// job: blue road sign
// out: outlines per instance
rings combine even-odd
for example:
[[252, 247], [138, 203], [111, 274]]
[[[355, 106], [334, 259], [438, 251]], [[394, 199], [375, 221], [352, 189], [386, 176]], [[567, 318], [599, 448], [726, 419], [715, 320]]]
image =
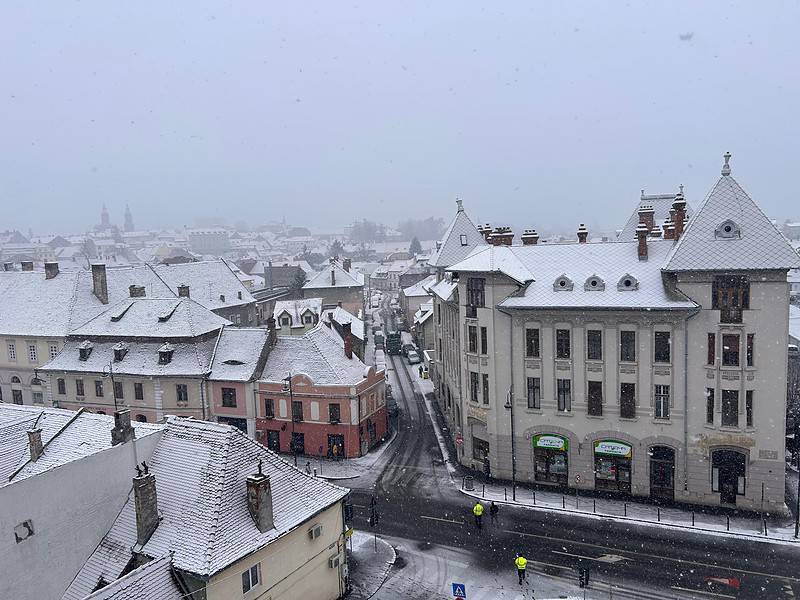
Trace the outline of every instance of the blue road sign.
[[465, 599], [467, 598], [465, 584], [457, 583], [452, 583], [452, 593], [455, 598], [460, 598]]

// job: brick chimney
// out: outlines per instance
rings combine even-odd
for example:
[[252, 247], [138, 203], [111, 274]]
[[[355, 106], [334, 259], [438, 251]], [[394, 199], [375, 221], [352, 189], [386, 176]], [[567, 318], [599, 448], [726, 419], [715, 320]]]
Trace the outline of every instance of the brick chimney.
[[112, 446], [113, 446], [133, 440], [136, 436], [135, 431], [131, 425], [130, 410], [124, 409], [125, 410], [115, 411], [114, 415], [115, 425], [111, 430]]
[[587, 243], [588, 234], [588, 230], [585, 226], [585, 224], [581, 223], [578, 228], [577, 233], [579, 243], [583, 244]]
[[650, 236], [654, 238], [660, 238], [662, 235], [662, 231], [659, 227], [655, 226], [654, 226], [650, 232]]
[[341, 324], [342, 330], [342, 335], [344, 343], [344, 354], [347, 359], [352, 359], [353, 354], [352, 349], [352, 339], [351, 322]]
[[276, 321], [274, 316], [270, 316], [267, 320], [268, 347], [272, 347], [276, 345], [277, 339]]
[[510, 227], [504, 226], [498, 226], [491, 232], [487, 241], [494, 246], [508, 246], [512, 245], [514, 234]]
[[336, 284], [335, 273], [335, 269], [336, 268], [332, 267], [330, 273], [330, 277], [331, 285], [333, 288]]
[[268, 475], [263, 474], [261, 461], [259, 461], [257, 473], [249, 475], [246, 480], [247, 498], [248, 509], [259, 531], [264, 533], [274, 528], [274, 523], [272, 499], [270, 479]]
[[181, 297], [189, 298], [190, 296], [190, 289], [189, 285], [183, 284], [179, 286], [178, 287], [178, 296]]
[[147, 542], [157, 527], [159, 522], [158, 507], [155, 476], [149, 472], [149, 467], [143, 462], [143, 471], [137, 464], [137, 475], [133, 479], [133, 486], [135, 505], [137, 537], [137, 543], [142, 546]]
[[636, 229], [636, 234], [638, 241], [638, 257], [640, 261], [646, 261], [648, 258], [648, 253], [647, 238], [649, 230], [645, 223], [640, 223]]
[[273, 283], [272, 270], [273, 268], [271, 259], [269, 260], [264, 274], [265, 283], [265, 287], [270, 290], [273, 289]]
[[33, 271], [34, 263], [31, 261], [21, 261], [21, 270], [24, 271]]
[[351, 258], [343, 258], [342, 262], [342, 266], [345, 272], [349, 272], [351, 268]]
[[100, 300], [102, 304], [108, 304], [109, 300], [108, 295], [106, 268], [105, 264], [91, 264], [93, 287], [93, 294]]
[[478, 230], [483, 236], [486, 242], [490, 242], [491, 235], [492, 231], [492, 226], [488, 223], [486, 223], [482, 226], [478, 225]]
[[675, 197], [673, 204], [673, 208], [675, 215], [674, 219], [675, 231], [674, 239], [677, 240], [681, 237], [685, 227], [686, 215], [686, 202], [683, 193], [683, 187], [681, 184], [679, 193]]
[[651, 231], [655, 227], [654, 216], [655, 212], [653, 206], [650, 204], [642, 204], [639, 208], [638, 212], [639, 218], [639, 223], [644, 223], [647, 227], [648, 231]]
[[129, 297], [146, 297], [145, 287], [136, 285], [130, 285], [129, 288]]
[[538, 245], [539, 235], [535, 229], [525, 229], [521, 237], [522, 245]]
[[41, 434], [41, 428], [36, 428], [27, 431], [29, 444], [30, 456], [31, 461], [35, 462], [40, 458], [43, 453], [43, 444]]
[[45, 279], [52, 279], [56, 277], [59, 273], [59, 262], [47, 262], [44, 264], [45, 272]]
[[662, 224], [663, 234], [663, 239], [674, 239], [674, 227], [670, 219], [666, 218]]

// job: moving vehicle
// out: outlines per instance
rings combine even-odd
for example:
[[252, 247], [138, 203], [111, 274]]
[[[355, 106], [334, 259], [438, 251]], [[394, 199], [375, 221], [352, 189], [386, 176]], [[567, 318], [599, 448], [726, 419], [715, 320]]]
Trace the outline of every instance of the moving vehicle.
[[407, 356], [409, 351], [412, 350], [416, 350], [416, 348], [414, 344], [408, 343], [402, 345], [402, 349], [401, 349], [403, 356]]
[[401, 347], [402, 343], [401, 339], [401, 335], [399, 331], [389, 331], [386, 337], [386, 350], [388, 354], [393, 355], [397, 355], [401, 354]]
[[383, 350], [385, 346], [384, 334], [379, 331], [374, 334], [374, 342], [376, 350], [380, 349]]
[[419, 364], [421, 361], [420, 355], [418, 354], [416, 350], [410, 350], [407, 355], [408, 360], [409, 364]]

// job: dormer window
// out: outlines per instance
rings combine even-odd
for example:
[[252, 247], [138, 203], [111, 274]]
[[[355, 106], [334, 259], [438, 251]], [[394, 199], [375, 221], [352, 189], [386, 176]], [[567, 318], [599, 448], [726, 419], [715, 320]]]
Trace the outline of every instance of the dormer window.
[[462, 246], [467, 246], [468, 244], [467, 235], [465, 234], [461, 234], [460, 237], [460, 242]]
[[239, 300], [242, 300], [242, 292], [240, 291], [238, 291], [237, 294]]
[[281, 326], [291, 326], [292, 322], [291, 316], [287, 314], [285, 314], [280, 317], [280, 322]]
[[722, 222], [715, 230], [715, 239], [741, 239], [741, 228], [733, 221], [729, 219]]
[[553, 284], [554, 291], [573, 291], [573, 282], [566, 274], [562, 274], [557, 278]]
[[159, 356], [159, 364], [164, 365], [169, 364], [172, 360], [173, 355], [175, 350], [174, 346], [168, 343], [164, 343], [158, 350]]
[[591, 275], [586, 281], [584, 285], [585, 291], [603, 291], [605, 288], [605, 283], [600, 277], [596, 275]]
[[220, 302], [225, 302], [225, 296], [224, 294], [220, 294], [219, 298]]
[[91, 354], [93, 349], [93, 345], [89, 340], [85, 340], [78, 345], [79, 355], [79, 361], [87, 361]]
[[128, 351], [128, 345], [123, 342], [119, 342], [113, 346], [114, 358], [114, 362], [121, 362], [124, 358]]
[[638, 289], [639, 282], [636, 278], [629, 274], [624, 274], [617, 284], [618, 291], [633, 291]]

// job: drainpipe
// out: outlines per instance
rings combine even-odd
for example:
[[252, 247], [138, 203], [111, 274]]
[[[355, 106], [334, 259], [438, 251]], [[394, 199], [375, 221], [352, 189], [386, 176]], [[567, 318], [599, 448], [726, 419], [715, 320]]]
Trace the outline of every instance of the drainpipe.
[[514, 399], [514, 371], [513, 367], [514, 363], [513, 356], [513, 318], [512, 314], [498, 307], [499, 311], [509, 316], [509, 355], [510, 377], [510, 383], [508, 393], [508, 405], [505, 407], [510, 410], [511, 440], [512, 478], [512, 499], [516, 502], [516, 455], [515, 446]]
[[685, 327], [684, 332], [684, 363], [683, 367], [684, 373], [684, 455], [684, 472], [683, 476], [684, 492], [688, 492], [688, 356], [689, 352], [688, 335], [688, 329], [689, 319], [700, 313], [701, 309], [699, 308], [687, 316], [684, 322]]

